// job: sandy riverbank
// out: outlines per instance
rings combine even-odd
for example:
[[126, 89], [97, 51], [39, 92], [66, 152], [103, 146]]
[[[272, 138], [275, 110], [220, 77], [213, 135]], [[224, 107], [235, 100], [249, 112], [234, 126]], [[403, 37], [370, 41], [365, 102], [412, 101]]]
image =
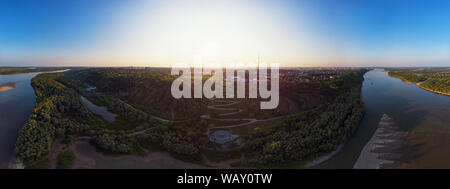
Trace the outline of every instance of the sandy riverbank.
[[15, 83], [11, 82], [7, 82], [9, 83], [1, 84], [0, 87], [0, 92], [4, 92], [10, 90], [17, 88], [16, 87]]
[[398, 127], [392, 118], [388, 114], [383, 114], [381, 118], [377, 129], [372, 137], [363, 149], [360, 155], [353, 168], [358, 169], [369, 169], [392, 168], [398, 166], [398, 160], [402, 158], [403, 154], [399, 153], [399, 149], [402, 149], [404, 139], [406, 134], [405, 132], [399, 131]]

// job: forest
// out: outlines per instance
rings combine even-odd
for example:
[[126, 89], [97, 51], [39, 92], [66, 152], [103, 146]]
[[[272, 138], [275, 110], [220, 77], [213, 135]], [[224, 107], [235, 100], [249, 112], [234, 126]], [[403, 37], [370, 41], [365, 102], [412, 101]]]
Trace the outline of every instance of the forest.
[[419, 87], [437, 93], [443, 94], [450, 95], [450, 68], [412, 68], [406, 69], [388, 69], [389, 75], [395, 77], [399, 78], [408, 82], [412, 82], [417, 83]]
[[311, 110], [302, 112], [297, 115], [291, 116], [271, 130], [264, 132], [256, 131], [249, 137], [249, 141], [246, 146], [246, 157], [252, 157], [247, 160], [241, 161], [235, 165], [251, 166], [280, 164], [303, 160], [317, 153], [324, 153], [333, 151], [339, 145], [343, 143], [354, 133], [358, 126], [364, 115], [364, 104], [361, 99], [361, 85], [363, 80], [363, 76], [366, 70], [356, 72], [350, 72], [334, 82], [340, 87], [338, 96], [332, 101], [321, 105]]
[[56, 81], [54, 78], [61, 77], [64, 73], [58, 73], [54, 74], [40, 74], [32, 79], [32, 85], [35, 91], [36, 97], [36, 104], [32, 115], [20, 131], [16, 144], [16, 159], [25, 163], [32, 162], [42, 159], [50, 150], [53, 141], [57, 135], [62, 136], [73, 133], [84, 133], [89, 127], [89, 125], [95, 125], [101, 122], [82, 104], [79, 95], [72, 89]]

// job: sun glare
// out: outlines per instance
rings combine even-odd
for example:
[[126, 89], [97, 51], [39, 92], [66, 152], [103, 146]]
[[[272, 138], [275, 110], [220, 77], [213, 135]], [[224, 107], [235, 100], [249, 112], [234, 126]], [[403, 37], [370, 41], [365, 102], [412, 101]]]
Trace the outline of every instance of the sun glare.
[[123, 59], [123, 62], [135, 61], [146, 62], [150, 65], [170, 66], [179, 62], [192, 62], [195, 55], [203, 56], [207, 60], [215, 61], [222, 63], [256, 61], [259, 53], [263, 54], [266, 61], [280, 61], [278, 57], [287, 57], [283, 55], [292, 51], [285, 48], [291, 48], [296, 45], [307, 45], [295, 40], [302, 36], [298, 32], [294, 39], [282, 31], [286, 29], [281, 22], [282, 18], [275, 15], [265, 7], [256, 7], [251, 4], [241, 3], [234, 1], [218, 3], [197, 3], [177, 1], [177, 6], [164, 2], [159, 3], [150, 10], [147, 6], [141, 4], [132, 8], [116, 20], [120, 20], [114, 28], [105, 48], [117, 60]]

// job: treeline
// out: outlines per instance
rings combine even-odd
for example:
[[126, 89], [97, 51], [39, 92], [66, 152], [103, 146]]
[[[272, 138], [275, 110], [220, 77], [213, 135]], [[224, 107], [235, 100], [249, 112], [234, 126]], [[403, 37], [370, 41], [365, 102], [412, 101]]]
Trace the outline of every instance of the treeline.
[[0, 68], [0, 75], [18, 74], [23, 73], [31, 73], [40, 72], [44, 72], [60, 70], [62, 69], [58, 68], [37, 68], [33, 69], [29, 68]]
[[265, 132], [258, 131], [249, 136], [249, 140], [246, 145], [247, 157], [252, 157], [248, 160], [244, 160], [238, 164], [242, 165], [262, 165], [286, 163], [294, 161], [303, 160], [314, 154], [328, 152], [332, 151], [339, 145], [345, 142], [355, 131], [364, 115], [364, 104], [361, 99], [361, 86], [363, 79], [363, 75], [367, 70], [362, 70], [358, 72], [352, 72], [344, 75], [341, 79], [334, 81], [340, 88], [340, 94], [330, 103], [323, 104], [312, 110], [303, 112], [295, 116], [292, 116], [269, 131]]
[[172, 123], [156, 122], [147, 129], [143, 128], [124, 131], [119, 131], [103, 130], [95, 135], [90, 141], [98, 148], [105, 152], [109, 152], [127, 154], [131, 153], [136, 154], [141, 153], [143, 148], [151, 151], [157, 149], [164, 150], [172, 153], [177, 156], [189, 159], [201, 159], [199, 151], [202, 147], [210, 145], [210, 142], [205, 134], [207, 127], [206, 121], [197, 121], [193, 122], [181, 123]]
[[162, 149], [173, 153], [179, 155], [186, 157], [197, 157], [201, 154], [199, 154], [201, 146], [205, 146], [208, 145], [209, 141], [206, 135], [204, 134], [207, 128], [207, 123], [203, 119], [202, 121], [190, 122], [191, 123], [169, 124], [163, 124], [157, 125], [153, 128], [145, 133], [141, 134], [136, 137], [140, 145], [149, 150]]
[[405, 71], [392, 71], [388, 73], [391, 76], [399, 78], [405, 80], [409, 82], [421, 82], [426, 80], [426, 78], [418, 75], [416, 73]]
[[405, 80], [409, 82], [421, 82], [419, 86], [430, 91], [450, 95], [450, 68], [425, 68], [417, 69], [419, 68], [414, 69], [388, 69], [390, 76], [396, 77]]
[[420, 86], [426, 89], [432, 90], [432, 91], [441, 93], [445, 94], [450, 95], [450, 77], [446, 77], [448, 78], [433, 78], [429, 79], [424, 82], [420, 84]]

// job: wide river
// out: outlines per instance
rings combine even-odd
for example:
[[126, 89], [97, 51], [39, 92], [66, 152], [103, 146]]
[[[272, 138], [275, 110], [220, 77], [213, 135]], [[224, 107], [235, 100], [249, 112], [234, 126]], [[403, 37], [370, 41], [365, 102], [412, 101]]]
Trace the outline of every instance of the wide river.
[[0, 75], [0, 85], [10, 82], [15, 83], [16, 88], [2, 92], [0, 92], [0, 168], [8, 168], [9, 161], [14, 161], [14, 148], [18, 133], [19, 130], [27, 121], [32, 112], [35, 102], [35, 93], [30, 83], [32, 78], [38, 74], [36, 73], [28, 73], [26, 74]]
[[387, 72], [381, 69], [375, 69], [365, 74], [362, 90], [362, 97], [365, 104], [366, 112], [361, 124], [355, 134], [344, 146], [342, 150], [330, 159], [315, 167], [316, 168], [352, 168], [359, 156], [362, 150], [374, 133], [378, 126], [382, 115], [386, 114], [392, 117], [399, 130], [405, 133], [406, 137], [401, 143], [403, 149], [400, 153], [403, 157], [397, 158], [399, 162], [398, 167], [405, 168], [450, 168], [450, 96], [446, 96], [433, 93], [420, 88], [413, 84], [407, 84], [399, 79], [388, 76]]
[[[339, 152], [330, 159], [313, 168], [352, 168], [359, 157], [362, 150], [371, 138], [377, 128], [383, 114], [389, 115], [395, 122], [400, 130], [404, 132], [406, 136], [402, 142], [407, 152], [399, 161], [398, 167], [407, 168], [450, 168], [450, 97], [436, 94], [422, 89], [412, 84], [407, 84], [398, 79], [390, 77], [381, 69], [375, 69], [365, 74], [365, 79], [362, 89], [362, 97], [365, 103], [366, 113], [359, 128], [355, 134], [344, 146]], [[18, 131], [26, 122], [32, 111], [35, 101], [35, 95], [29, 81], [38, 73], [29, 74], [0, 75], [0, 85], [10, 82], [15, 82], [16, 88], [0, 93], [0, 168], [7, 168], [9, 163], [13, 160], [14, 148]], [[177, 164], [170, 160], [169, 162], [159, 162], [159, 164]], [[140, 166], [131, 166], [127, 163], [127, 167], [142, 167]], [[99, 165], [95, 167], [103, 167]]]

